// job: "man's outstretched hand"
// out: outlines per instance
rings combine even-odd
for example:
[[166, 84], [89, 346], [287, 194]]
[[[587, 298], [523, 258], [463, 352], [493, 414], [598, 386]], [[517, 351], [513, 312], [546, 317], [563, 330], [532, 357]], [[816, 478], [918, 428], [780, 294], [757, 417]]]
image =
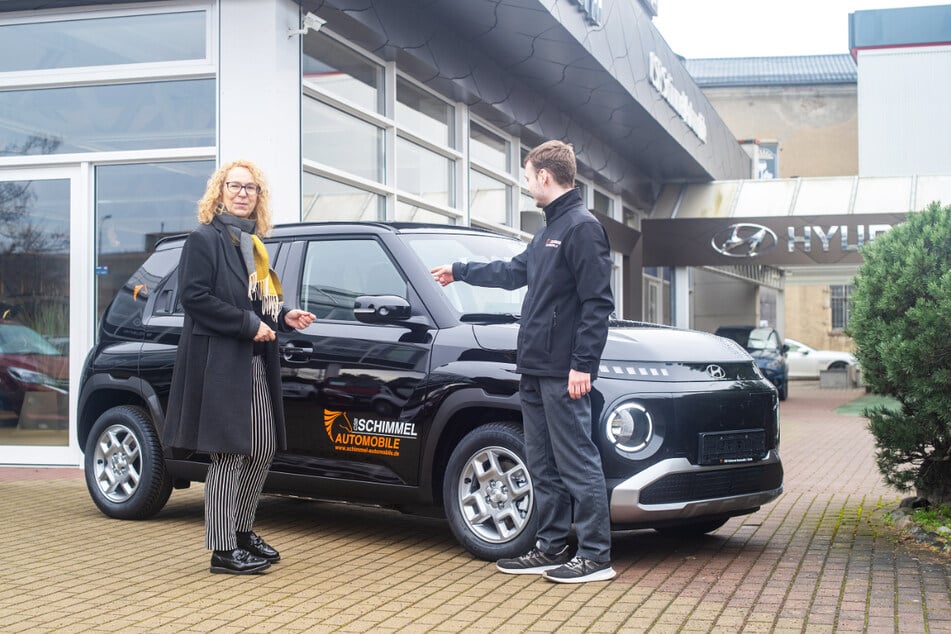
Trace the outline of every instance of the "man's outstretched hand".
[[451, 264], [447, 265], [443, 265], [436, 267], [431, 270], [434, 280], [442, 286], [446, 286], [454, 281]]

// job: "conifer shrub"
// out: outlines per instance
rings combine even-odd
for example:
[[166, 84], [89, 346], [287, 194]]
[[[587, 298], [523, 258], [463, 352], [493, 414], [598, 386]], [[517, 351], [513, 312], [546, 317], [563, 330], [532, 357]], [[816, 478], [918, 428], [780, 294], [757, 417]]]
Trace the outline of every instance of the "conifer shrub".
[[916, 489], [916, 494], [934, 504], [951, 504], [951, 207], [932, 203], [925, 211], [909, 214], [907, 220], [862, 249], [864, 260], [856, 277], [847, 332], [854, 340], [865, 383], [873, 392], [898, 399], [901, 408], [873, 407], [865, 411], [876, 446], [876, 462], [887, 483], [902, 491]]

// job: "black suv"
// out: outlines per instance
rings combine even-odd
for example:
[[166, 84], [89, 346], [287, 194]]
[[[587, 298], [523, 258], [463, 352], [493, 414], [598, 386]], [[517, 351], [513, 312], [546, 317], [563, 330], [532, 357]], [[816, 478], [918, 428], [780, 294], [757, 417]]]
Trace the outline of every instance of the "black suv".
[[[531, 475], [526, 467], [514, 351], [523, 292], [455, 284], [443, 288], [434, 282], [428, 270], [441, 263], [512, 258], [526, 246], [518, 240], [478, 229], [409, 224], [327, 223], [280, 226], [266, 242], [284, 288], [286, 305], [311, 310], [319, 319], [305, 331], [279, 335], [288, 448], [276, 456], [266, 486], [266, 492], [381, 505], [415, 513], [443, 513], [460, 543], [474, 555], [490, 560], [520, 554], [533, 546], [537, 515]], [[685, 535], [712, 532], [732, 516], [752, 513], [782, 492], [777, 393], [748, 355], [726, 340], [706, 333], [618, 320], [612, 324], [592, 398], [591, 432], [602, 456], [614, 529], [650, 527]], [[152, 516], [164, 506], [172, 490], [206, 478], [207, 455], [166, 452], [159, 441], [183, 315], [177, 296], [177, 264], [184, 238], [166, 239], [118, 293], [103, 317], [97, 344], [85, 360], [78, 406], [78, 435], [84, 451], [86, 483], [95, 503], [107, 516], [132, 519]]]

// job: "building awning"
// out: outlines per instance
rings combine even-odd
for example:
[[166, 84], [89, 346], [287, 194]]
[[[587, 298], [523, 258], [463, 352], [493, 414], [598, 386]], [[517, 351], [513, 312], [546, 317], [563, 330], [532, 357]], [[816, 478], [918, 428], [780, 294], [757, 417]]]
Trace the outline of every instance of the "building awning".
[[739, 264], [783, 267], [787, 285], [842, 283], [852, 279], [861, 261], [860, 248], [904, 219], [908, 212], [920, 211], [936, 201], [943, 205], [951, 204], [951, 174], [901, 177], [830, 177], [727, 181], [665, 187], [650, 219], [643, 222], [644, 265], [649, 266], [734, 266]]

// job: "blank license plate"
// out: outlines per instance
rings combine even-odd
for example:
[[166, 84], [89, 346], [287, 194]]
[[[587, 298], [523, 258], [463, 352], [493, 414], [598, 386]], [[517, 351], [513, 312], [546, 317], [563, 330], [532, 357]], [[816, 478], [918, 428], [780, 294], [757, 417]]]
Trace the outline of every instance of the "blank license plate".
[[700, 440], [699, 463], [703, 465], [730, 464], [750, 462], [762, 459], [765, 455], [765, 430], [744, 430], [745, 431], [709, 432], [699, 434]]

